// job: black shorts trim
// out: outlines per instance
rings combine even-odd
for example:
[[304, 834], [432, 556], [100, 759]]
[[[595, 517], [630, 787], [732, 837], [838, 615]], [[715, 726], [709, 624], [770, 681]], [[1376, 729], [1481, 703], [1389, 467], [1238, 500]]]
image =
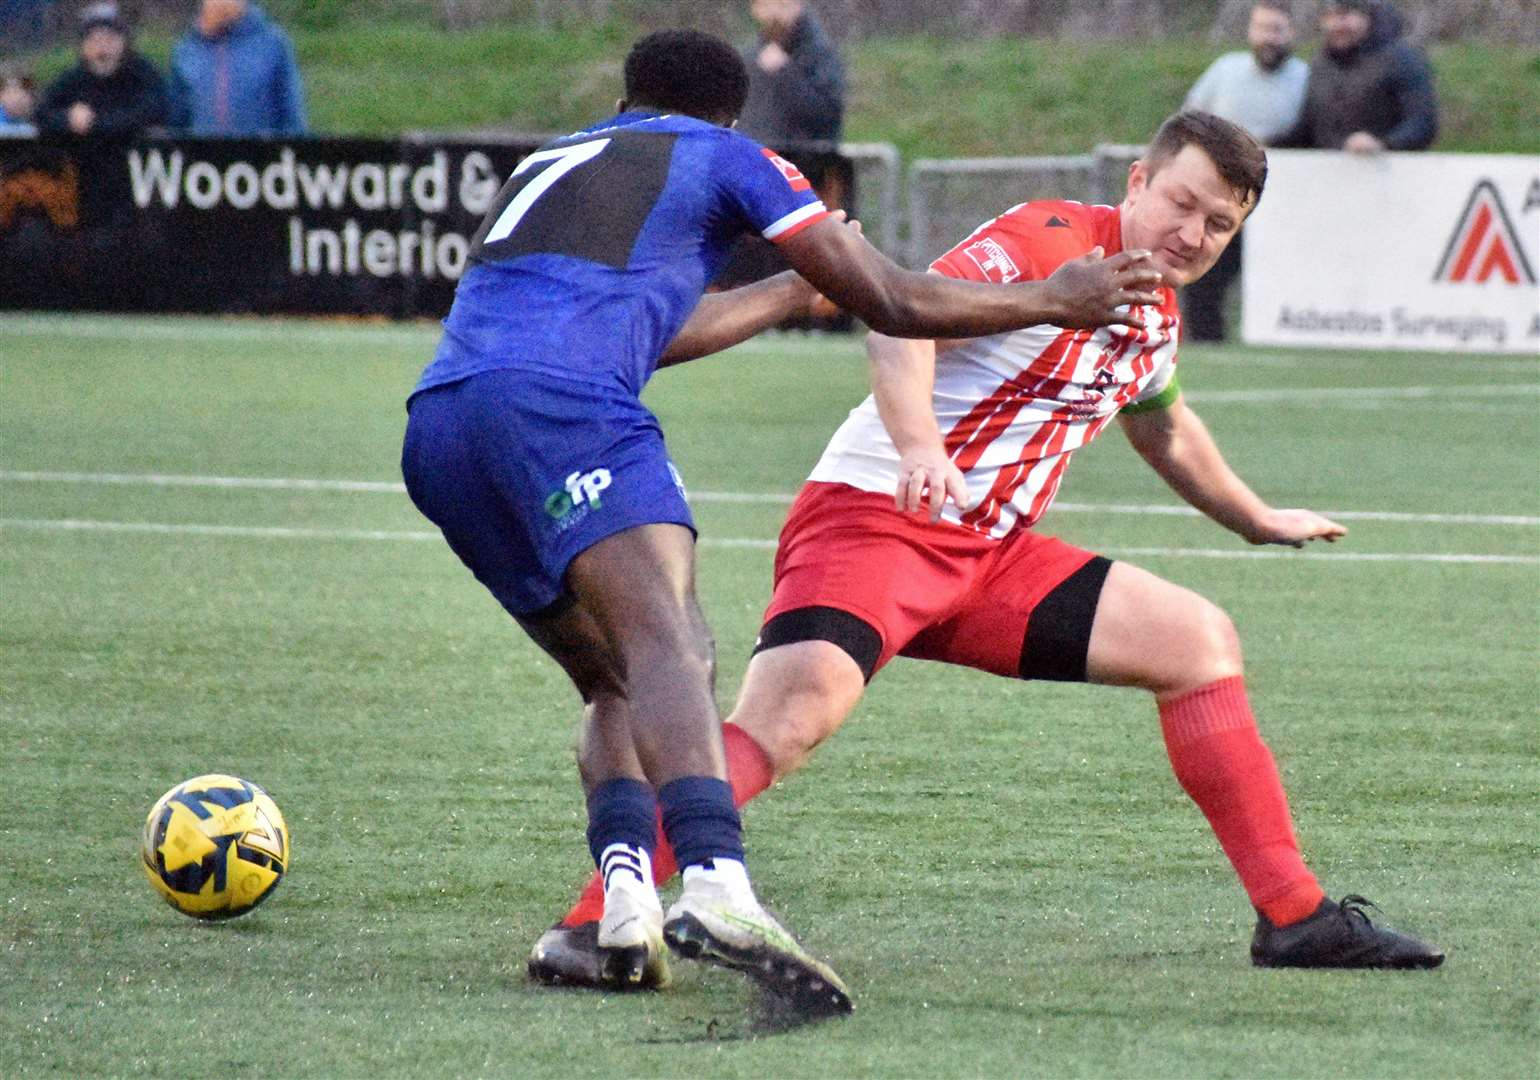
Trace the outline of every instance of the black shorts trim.
[[754, 654], [783, 645], [812, 640], [828, 641], [845, 651], [860, 667], [865, 681], [870, 682], [882, 651], [882, 638], [876, 628], [849, 612], [827, 606], [810, 606], [781, 613], [769, 620], [763, 627], [753, 650]]
[[1088, 562], [1053, 590], [1032, 612], [1024, 638], [1019, 665], [1019, 676], [1024, 679], [1075, 682], [1087, 682], [1088, 648], [1100, 593], [1112, 563], [1106, 557], [1094, 556]]

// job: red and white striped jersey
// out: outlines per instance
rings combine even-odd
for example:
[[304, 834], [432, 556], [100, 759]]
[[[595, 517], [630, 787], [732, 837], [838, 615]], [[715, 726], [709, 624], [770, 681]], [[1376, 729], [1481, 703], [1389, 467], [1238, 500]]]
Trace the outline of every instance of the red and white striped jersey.
[[[1124, 406], [1150, 400], [1167, 388], [1175, 371], [1179, 319], [1173, 290], [1163, 287], [1163, 303], [1136, 309], [1142, 328], [1108, 327], [1093, 331], [1038, 326], [968, 341], [937, 355], [933, 406], [949, 453], [966, 478], [969, 498], [964, 512], [947, 503], [942, 519], [997, 538], [1037, 522], [1054, 498], [1072, 453], [1095, 438]], [[1061, 201], [1023, 203], [985, 224], [931, 266], [936, 271], [955, 278], [998, 283], [1047, 278], [1063, 263], [1101, 246], [1109, 257], [1122, 249], [1119, 209]], [[843, 483], [866, 491], [893, 493], [900, 457], [881, 421], [874, 398], [869, 396], [838, 429], [811, 475], [811, 481]]]

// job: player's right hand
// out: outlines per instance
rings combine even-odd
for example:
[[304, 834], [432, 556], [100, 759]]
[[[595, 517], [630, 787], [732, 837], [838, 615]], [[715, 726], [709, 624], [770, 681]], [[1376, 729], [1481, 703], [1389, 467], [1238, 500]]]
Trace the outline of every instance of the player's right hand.
[[1130, 250], [1103, 259], [1103, 248], [1097, 247], [1085, 256], [1064, 263], [1047, 281], [1063, 314], [1054, 323], [1067, 328], [1096, 328], [1108, 325], [1143, 327], [1143, 321], [1129, 308], [1142, 305], [1159, 305], [1163, 300], [1158, 288], [1162, 276], [1152, 262], [1150, 251]]
[[969, 500], [964, 475], [950, 458], [943, 445], [937, 445], [907, 450], [901, 454], [895, 500], [896, 508], [905, 513], [927, 510], [931, 521], [939, 521], [944, 502], [949, 498], [959, 510], [965, 509]]

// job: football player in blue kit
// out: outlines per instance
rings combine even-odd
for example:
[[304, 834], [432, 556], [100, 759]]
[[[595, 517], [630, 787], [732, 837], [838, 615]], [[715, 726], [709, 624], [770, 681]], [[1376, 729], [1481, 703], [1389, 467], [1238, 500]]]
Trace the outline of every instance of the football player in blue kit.
[[[1143, 251], [1077, 260], [1046, 281], [1005, 285], [967, 283], [900, 269], [823, 204], [794, 166], [731, 128], [744, 103], [748, 79], [738, 54], [723, 41], [695, 31], [667, 30], [644, 37], [628, 54], [619, 114], [525, 157], [498, 196], [477, 234], [438, 348], [410, 399], [402, 467], [410, 496], [473, 574], [571, 678], [585, 705], [578, 766], [587, 797], [589, 846], [605, 881], [604, 912], [596, 930], [601, 982], [619, 989], [662, 986], [669, 980], [664, 942], [683, 955], [742, 971], [806, 1018], [850, 1011], [849, 993], [834, 972], [807, 953], [758, 903], [746, 874], [738, 813], [725, 777], [721, 724], [713, 694], [713, 643], [694, 594], [694, 521], [656, 419], [639, 400], [654, 369], [719, 351], [808, 307], [820, 293], [890, 336], [966, 337], [1043, 323], [1086, 327], [1127, 322], [1129, 305], [1154, 303], [1157, 274]], [[702, 296], [739, 236], [752, 231], [775, 243], [794, 271], [740, 289]], [[683, 894], [664, 916], [653, 882], [649, 856], [659, 817], [683, 873]]]

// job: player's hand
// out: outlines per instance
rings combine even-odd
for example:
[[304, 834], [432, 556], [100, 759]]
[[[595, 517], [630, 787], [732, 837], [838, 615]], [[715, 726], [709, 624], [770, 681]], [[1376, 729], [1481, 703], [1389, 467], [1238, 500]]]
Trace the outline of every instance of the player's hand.
[[944, 446], [938, 444], [906, 451], [901, 455], [895, 498], [896, 508], [905, 513], [927, 510], [931, 521], [939, 521], [944, 502], [949, 498], [961, 510], [966, 508], [969, 499], [963, 474], [947, 454]]
[[1102, 247], [1097, 247], [1085, 256], [1065, 263], [1047, 279], [1061, 313], [1054, 324], [1069, 328], [1096, 328], [1108, 325], [1140, 327], [1144, 324], [1129, 307], [1161, 304], [1162, 297], [1158, 289], [1162, 274], [1155, 268], [1148, 250], [1127, 250], [1104, 260]]
[[1330, 543], [1346, 535], [1348, 530], [1343, 526], [1317, 513], [1304, 509], [1272, 509], [1256, 523], [1246, 538], [1252, 544], [1276, 544], [1302, 548], [1308, 541], [1323, 540]]
[[1367, 132], [1359, 131], [1348, 136], [1343, 145], [1343, 149], [1348, 152], [1361, 155], [1375, 155], [1387, 149], [1385, 143], [1375, 136]]
[[778, 42], [770, 41], [763, 46], [757, 56], [757, 61], [759, 68], [768, 74], [775, 74], [785, 67], [790, 60], [790, 55]]
[[95, 120], [95, 112], [87, 103], [78, 101], [69, 108], [67, 115], [67, 122], [70, 129], [75, 135], [86, 135], [91, 131]]

